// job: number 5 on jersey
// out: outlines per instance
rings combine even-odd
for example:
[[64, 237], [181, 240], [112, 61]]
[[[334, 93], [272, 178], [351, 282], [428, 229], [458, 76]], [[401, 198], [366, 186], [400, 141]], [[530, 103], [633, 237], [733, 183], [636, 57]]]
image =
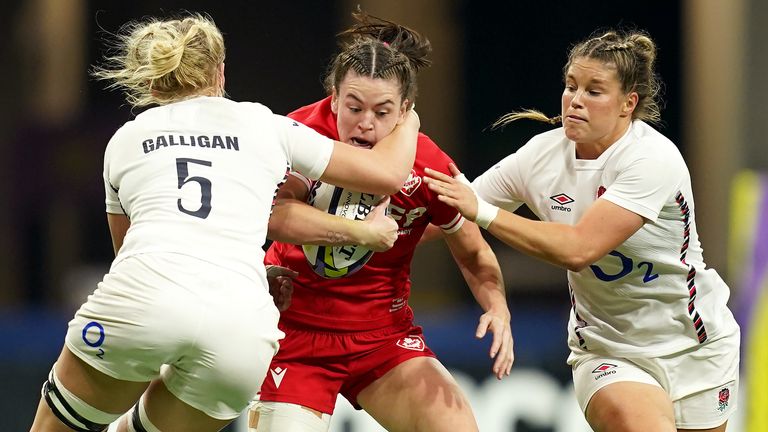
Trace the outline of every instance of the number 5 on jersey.
[[178, 209], [182, 212], [189, 215], [203, 219], [207, 218], [211, 212], [212, 190], [212, 184], [210, 180], [204, 177], [196, 176], [189, 177], [189, 164], [197, 164], [209, 167], [212, 167], [212, 162], [208, 161], [188, 158], [176, 158], [176, 164], [178, 183], [178, 188], [181, 190], [188, 182], [195, 182], [200, 185], [201, 195], [200, 199], [201, 203], [200, 207], [196, 210], [189, 210], [182, 205], [182, 200], [180, 197], [177, 201]]

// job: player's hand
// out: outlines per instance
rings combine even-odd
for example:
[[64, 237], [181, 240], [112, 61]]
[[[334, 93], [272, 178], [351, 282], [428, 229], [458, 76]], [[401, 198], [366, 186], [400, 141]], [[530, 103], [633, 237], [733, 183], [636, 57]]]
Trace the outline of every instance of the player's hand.
[[388, 216], [386, 211], [391, 198], [387, 196], [374, 207], [363, 222], [366, 228], [364, 238], [360, 245], [377, 252], [382, 252], [392, 248], [398, 237], [398, 223]]
[[424, 168], [427, 175], [424, 180], [432, 191], [438, 194], [438, 199], [450, 206], [457, 209], [465, 218], [471, 221], [475, 221], [477, 216], [478, 208], [478, 201], [475, 193], [464, 176], [454, 164], [449, 164], [449, 168], [453, 177], [429, 168]]
[[484, 337], [489, 329], [493, 335], [491, 347], [489, 352], [490, 358], [495, 359], [492, 369], [495, 376], [500, 380], [505, 376], [509, 376], [514, 361], [513, 340], [510, 321], [511, 317], [508, 309], [504, 308], [504, 310], [499, 311], [491, 310], [482, 315], [479, 320], [479, 324], [476, 331], [476, 337], [479, 339]]
[[274, 265], [266, 265], [267, 275], [267, 279], [269, 283], [269, 291], [277, 308], [280, 312], [287, 310], [290, 305], [293, 291], [293, 279], [299, 276], [297, 272], [285, 267]]

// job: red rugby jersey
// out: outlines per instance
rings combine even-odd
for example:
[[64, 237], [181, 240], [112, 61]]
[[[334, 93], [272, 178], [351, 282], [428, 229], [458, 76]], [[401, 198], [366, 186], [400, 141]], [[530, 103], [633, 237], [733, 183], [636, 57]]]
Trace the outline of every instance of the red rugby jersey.
[[[415, 162], [410, 176], [400, 192], [392, 196], [389, 207], [390, 214], [399, 224], [399, 236], [393, 248], [385, 252], [375, 253], [361, 269], [351, 275], [335, 279], [327, 279], [316, 274], [309, 265], [300, 246], [274, 242], [267, 251], [265, 263], [285, 266], [297, 271], [301, 274], [294, 282], [294, 292], [290, 308], [281, 314], [281, 321], [324, 331], [360, 331], [377, 329], [412, 318], [412, 311], [408, 304], [411, 283], [409, 277], [411, 260], [416, 246], [422, 234], [430, 222], [448, 231], [458, 229], [464, 221], [458, 211], [442, 203], [423, 181], [425, 166], [449, 174], [448, 164], [454, 162], [427, 136], [419, 132]], [[330, 108], [330, 96], [322, 100], [292, 112], [288, 116], [307, 125], [325, 136], [339, 140], [335, 117]]]

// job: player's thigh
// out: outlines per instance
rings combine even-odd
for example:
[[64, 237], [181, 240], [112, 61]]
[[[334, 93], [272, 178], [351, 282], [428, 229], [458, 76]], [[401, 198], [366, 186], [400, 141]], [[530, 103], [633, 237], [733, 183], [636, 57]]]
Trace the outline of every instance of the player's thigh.
[[136, 402], [147, 387], [150, 382], [139, 382], [119, 380], [109, 376], [92, 367], [76, 356], [65, 346], [62, 351], [54, 367], [59, 381], [63, 387], [88, 404], [101, 411], [118, 414], [127, 411]]
[[[278, 328], [279, 312], [264, 290], [253, 286], [249, 279], [237, 273], [212, 269], [207, 273], [218, 279], [206, 282], [210, 289], [196, 291], [197, 305], [206, 307], [197, 317], [195, 338], [178, 358], [164, 364], [160, 373], [165, 388], [179, 400], [215, 419], [231, 420], [239, 416], [258, 392], [267, 373], [267, 369], [279, 346], [283, 334]], [[148, 415], [151, 422], [155, 420], [148, 409]]]
[[675, 431], [675, 413], [671, 398], [660, 382], [658, 375], [653, 374], [646, 368], [626, 359], [583, 352], [573, 352], [568, 360], [573, 368], [573, 382], [577, 400], [587, 420], [595, 431], [616, 431], [620, 432], [637, 431]]
[[333, 413], [341, 387], [349, 376], [349, 363], [357, 360], [360, 351], [347, 334], [337, 334], [300, 329], [290, 325], [280, 326], [287, 336], [281, 341], [279, 351], [272, 360], [269, 370], [260, 389], [259, 400], [263, 402], [283, 402], [306, 407], [327, 414]]
[[[43, 387], [47, 389], [56, 389], [43, 393], [30, 431], [67, 432], [72, 430], [64, 421], [72, 421], [72, 417], [80, 421], [85, 420], [99, 424], [107, 424], [129, 409], [149, 384], [118, 380], [102, 373], [90, 366], [70, 352], [68, 348], [64, 347], [54, 367], [55, 374], [48, 378], [51, 382], [55, 382], [54, 387]], [[67, 403], [69, 407], [66, 414], [62, 410], [62, 403]], [[51, 408], [52, 400], [56, 409]]]
[[671, 401], [665, 391], [659, 386], [640, 382], [628, 381], [618, 381], [607, 385], [601, 388], [593, 395], [588, 404], [585, 415], [588, 422], [595, 432], [607, 431], [618, 432], [648, 431], [669, 432], [675, 431], [675, 419]]
[[444, 366], [435, 357], [414, 357], [394, 367], [359, 393], [357, 400], [361, 407], [389, 431], [476, 431], [477, 425], [469, 401], [457, 383]]
[[189, 345], [196, 340], [200, 318], [209, 309], [190, 291], [195, 287], [189, 287], [187, 277], [183, 273], [188, 267], [148, 254], [140, 256], [129, 257], [117, 263], [79, 309], [68, 325], [65, 343], [70, 352], [93, 368], [107, 375], [120, 380], [148, 383], [158, 377], [161, 365], [169, 363], [182, 356]]

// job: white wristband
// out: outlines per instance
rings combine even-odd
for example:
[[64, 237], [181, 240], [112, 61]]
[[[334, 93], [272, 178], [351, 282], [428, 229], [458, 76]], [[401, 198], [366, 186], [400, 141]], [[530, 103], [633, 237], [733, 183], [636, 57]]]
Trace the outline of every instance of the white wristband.
[[[475, 223], [486, 230], [490, 224], [497, 216], [499, 208], [485, 201], [475, 194], [478, 204], [478, 210]], [[461, 183], [462, 183], [471, 187], [471, 183], [462, 172], [461, 173], [453, 177]]]
[[499, 208], [485, 201], [476, 195], [478, 206], [477, 215], [475, 219], [476, 224], [484, 229], [488, 229], [489, 225], [491, 224], [498, 214]]

